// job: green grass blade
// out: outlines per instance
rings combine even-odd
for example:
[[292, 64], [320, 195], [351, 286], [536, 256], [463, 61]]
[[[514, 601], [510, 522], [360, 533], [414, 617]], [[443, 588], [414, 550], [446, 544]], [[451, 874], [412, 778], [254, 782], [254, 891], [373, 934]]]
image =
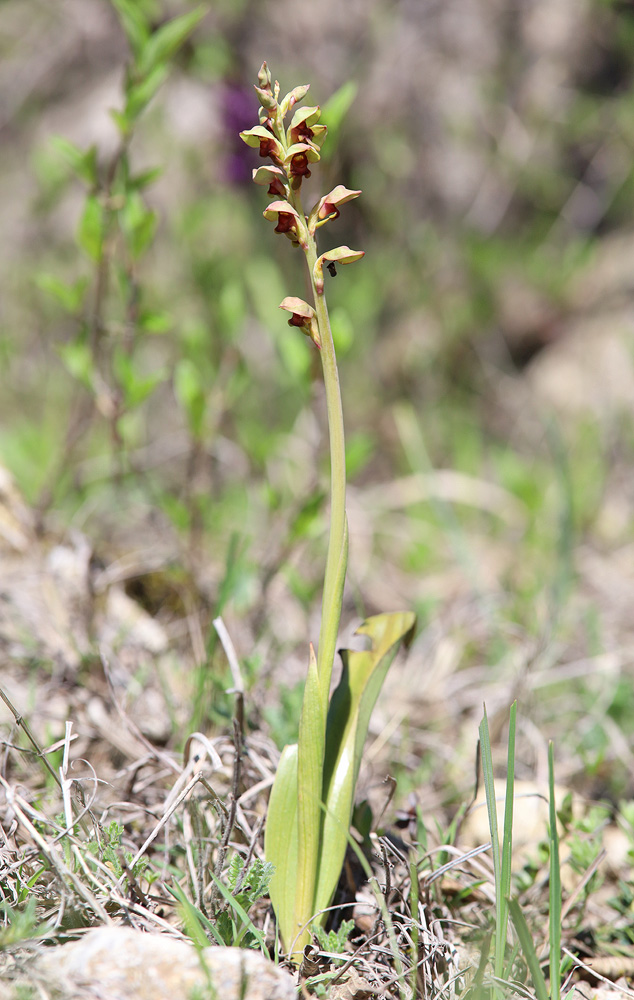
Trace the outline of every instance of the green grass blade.
[[234, 912], [240, 919], [241, 923], [252, 933], [259, 944], [263, 954], [268, 958], [268, 951], [264, 937], [261, 930], [255, 925], [244, 908], [232, 894], [228, 888], [215, 876], [214, 872], [210, 868], [210, 875], [221, 894]]
[[416, 996], [418, 983], [419, 939], [419, 891], [418, 870], [416, 862], [412, 861], [409, 866], [410, 870], [410, 912], [412, 917], [411, 936], [412, 942], [411, 967], [411, 983], [410, 985], [412, 996]]
[[554, 744], [550, 740], [548, 757], [549, 767], [549, 852], [550, 856], [549, 869], [549, 953], [551, 1000], [559, 1000], [561, 985], [560, 965], [561, 961], [561, 928], [562, 904], [559, 847], [555, 795], [554, 766]]
[[504, 953], [504, 946], [506, 938], [506, 931], [503, 921], [504, 904], [502, 897], [502, 877], [500, 856], [496, 797], [489, 729], [486, 708], [484, 706], [484, 714], [479, 729], [482, 765], [492, 850], [496, 899], [496, 929], [494, 959], [495, 977], [501, 977], [503, 969]]
[[509, 899], [508, 904], [511, 918], [517, 934], [521, 949], [528, 966], [537, 998], [537, 1000], [550, 1000], [549, 993], [529, 929], [518, 901], [514, 899]]
[[[511, 706], [509, 718], [508, 748], [507, 757], [507, 775], [504, 820], [501, 860], [501, 904], [498, 908], [499, 929], [496, 927], [496, 959], [502, 964], [506, 944], [508, 920], [508, 902], [511, 892], [512, 841], [513, 829], [515, 754], [516, 720], [517, 704], [516, 700]], [[496, 967], [496, 975], [500, 975], [498, 972]]]
[[172, 886], [168, 885], [168, 890], [177, 900], [183, 917], [183, 921], [187, 932], [197, 949], [201, 950], [209, 946], [210, 942], [205, 930], [209, 932], [219, 946], [224, 946], [225, 942], [213, 924], [187, 897], [181, 886], [175, 882]]

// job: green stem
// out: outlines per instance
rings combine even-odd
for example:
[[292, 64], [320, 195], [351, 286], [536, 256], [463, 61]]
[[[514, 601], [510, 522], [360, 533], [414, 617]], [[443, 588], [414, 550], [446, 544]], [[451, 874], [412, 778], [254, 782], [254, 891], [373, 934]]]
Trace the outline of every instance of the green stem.
[[314, 301], [321, 341], [321, 356], [324, 379], [329, 432], [331, 489], [330, 526], [326, 566], [323, 591], [321, 623], [318, 650], [318, 670], [322, 695], [327, 703], [329, 692], [342, 608], [343, 590], [347, 565], [348, 543], [346, 508], [346, 477], [344, 423], [337, 363], [325, 296], [324, 292], [316, 293], [312, 274], [317, 256], [314, 239], [310, 238], [306, 257], [313, 285]]
[[[330, 452], [331, 501], [329, 538], [322, 601], [321, 623], [317, 659], [320, 688], [323, 700], [327, 706], [341, 614], [348, 553], [348, 535], [346, 511], [346, 483], [345, 440], [342, 402], [335, 350], [324, 291], [318, 291], [315, 286], [314, 267], [318, 256], [315, 238], [306, 230], [300, 234], [305, 243], [304, 250], [312, 288], [321, 344], [321, 357], [326, 397]], [[300, 192], [291, 193], [290, 201], [299, 213], [300, 219], [304, 219]]]
[[[315, 311], [319, 328], [329, 430], [331, 486], [330, 530], [322, 602], [322, 612], [317, 661], [310, 664], [300, 722], [298, 746], [298, 873], [295, 902], [295, 927], [298, 932], [313, 918], [320, 855], [323, 848], [322, 839], [323, 815], [322, 811], [323, 777], [329, 692], [338, 634], [347, 561], [348, 538], [345, 503], [346, 491], [345, 448], [343, 414], [335, 351], [324, 292], [316, 290], [313, 271], [318, 256], [314, 237], [303, 226], [300, 234], [313, 289]], [[296, 955], [310, 939], [308, 930], [299, 934], [294, 950]], [[303, 221], [304, 217], [299, 192], [293, 192], [291, 200]]]

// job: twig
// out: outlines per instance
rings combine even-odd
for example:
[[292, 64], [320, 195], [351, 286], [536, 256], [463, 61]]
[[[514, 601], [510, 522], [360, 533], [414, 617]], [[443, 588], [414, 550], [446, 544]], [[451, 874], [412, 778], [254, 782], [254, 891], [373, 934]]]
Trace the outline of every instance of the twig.
[[[217, 882], [221, 877], [229, 842], [235, 824], [242, 765], [242, 734], [238, 720], [234, 718], [233, 723], [234, 747], [234, 761], [232, 785], [229, 813], [218, 849], [214, 872]], [[212, 912], [218, 897], [218, 889], [215, 881], [212, 888], [210, 901]]]
[[260, 817], [252, 834], [246, 857], [245, 856], [243, 867], [236, 882], [233, 895], [237, 895], [243, 886], [250, 865], [255, 852], [257, 841], [264, 822], [264, 817]]
[[387, 855], [387, 851], [384, 839], [380, 838], [379, 842], [381, 850], [382, 859], [385, 873], [385, 884], [383, 892], [386, 904], [389, 908], [389, 898], [391, 891], [391, 877], [390, 873], [391, 865]]
[[12, 713], [18, 726], [22, 728], [33, 748], [36, 755], [40, 758], [51, 775], [61, 789], [61, 785], [59, 777], [55, 770], [46, 757], [45, 752], [40, 746], [31, 731], [23, 716], [19, 714], [1, 687], [0, 690], [0, 697], [4, 702]]
[[582, 969], [598, 980], [621, 992], [627, 997], [634, 998], [634, 992], [621, 986], [600, 974], [590, 966], [586, 964], [565, 947], [561, 949], [574, 963], [578, 967]]
[[233, 643], [221, 616], [213, 620], [213, 625], [217, 633], [226, 655], [233, 681], [233, 687], [226, 693], [232, 693], [236, 695], [236, 712], [242, 738], [244, 734], [244, 683], [238, 658]]

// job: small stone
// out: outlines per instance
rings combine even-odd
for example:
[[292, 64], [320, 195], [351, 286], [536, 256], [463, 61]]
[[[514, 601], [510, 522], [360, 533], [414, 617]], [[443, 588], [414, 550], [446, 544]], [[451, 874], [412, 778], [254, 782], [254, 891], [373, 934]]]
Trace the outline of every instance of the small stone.
[[130, 928], [112, 926], [91, 930], [74, 942], [50, 948], [40, 955], [32, 969], [34, 979], [44, 980], [51, 1000], [179, 1000], [217, 1000], [295, 1000], [296, 992], [293, 978], [256, 951], [225, 947], [209, 947], [199, 953], [187, 942], [161, 934], [144, 933]]

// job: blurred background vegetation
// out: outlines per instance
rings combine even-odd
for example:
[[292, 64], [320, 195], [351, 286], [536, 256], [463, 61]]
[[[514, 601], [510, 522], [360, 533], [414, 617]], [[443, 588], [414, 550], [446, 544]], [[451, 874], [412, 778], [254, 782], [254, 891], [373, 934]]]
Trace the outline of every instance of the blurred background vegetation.
[[[367, 251], [363, 262], [342, 272], [327, 287], [343, 387], [350, 481], [351, 560], [344, 621], [350, 631], [364, 614], [401, 607], [420, 613], [420, 635], [406, 665], [396, 668], [381, 700], [370, 757], [400, 770], [403, 793], [424, 783], [429, 806], [466, 794], [482, 701], [486, 697], [494, 737], [514, 696], [520, 696], [520, 771], [544, 774], [546, 737], [559, 741], [561, 777], [609, 800], [632, 794], [634, 710], [634, 477], [634, 235], [631, 204], [634, 187], [634, 8], [622, 0], [318, 0], [215, 0], [201, 8], [184, 0], [137, 0], [138, 25], [124, 0], [4, 0], [0, 5], [0, 385], [0, 456], [35, 515], [30, 528], [45, 552], [62, 536], [90, 549], [86, 570], [93, 618], [72, 670], [88, 685], [108, 589], [118, 584], [170, 639], [170, 666], [159, 687], [173, 729], [224, 723], [231, 710], [227, 669], [210, 622], [222, 612], [246, 668], [252, 728], [265, 725], [279, 744], [293, 737], [308, 640], [316, 638], [325, 547], [327, 464], [320, 370], [311, 344], [288, 327], [278, 305], [285, 295], [305, 295], [302, 261], [262, 218], [264, 192], [249, 180], [258, 159], [236, 136], [258, 116], [252, 86], [263, 58], [285, 90], [307, 81], [331, 131], [322, 165], [311, 180], [315, 198], [338, 182], [363, 191], [323, 238]], [[134, 54], [134, 33], [191, 14], [191, 33], [143, 76]], [[41, 641], [21, 646], [0, 631], [7, 676], [25, 661], [57, 680], [64, 669]], [[140, 679], [136, 697], [156, 681], [137, 659], [129, 669]]]

